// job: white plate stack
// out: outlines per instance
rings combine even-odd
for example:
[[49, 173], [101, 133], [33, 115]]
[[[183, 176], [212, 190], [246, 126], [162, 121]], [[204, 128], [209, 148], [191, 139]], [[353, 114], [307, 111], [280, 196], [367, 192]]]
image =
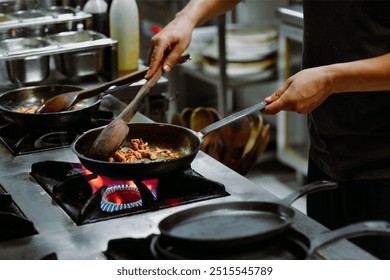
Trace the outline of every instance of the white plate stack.
[[[277, 32], [275, 29], [262, 27], [235, 27], [227, 30], [225, 40], [226, 47], [227, 75], [232, 78], [253, 75], [259, 76], [259, 78], [267, 78], [273, 74], [275, 68], [277, 56]], [[218, 75], [219, 71], [218, 62], [219, 58], [218, 43], [218, 38], [215, 38], [211, 44], [202, 52], [203, 58], [203, 67], [204, 71], [211, 74]]]

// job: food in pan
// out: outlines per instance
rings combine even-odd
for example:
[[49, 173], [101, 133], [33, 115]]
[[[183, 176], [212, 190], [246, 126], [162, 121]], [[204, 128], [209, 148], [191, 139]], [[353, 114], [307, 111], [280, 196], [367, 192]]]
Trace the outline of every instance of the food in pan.
[[[40, 105], [35, 105], [37, 104], [31, 105], [24, 105], [17, 107], [19, 108], [14, 109], [15, 112], [31, 114], [36, 113], [38, 109], [44, 102], [43, 100], [42, 100]], [[75, 105], [71, 107], [66, 111], [76, 110], [77, 109], [77, 105]]]
[[174, 152], [170, 149], [165, 149], [157, 147], [153, 147], [149, 146], [148, 142], [144, 142], [140, 137], [135, 139], [131, 139], [129, 144], [123, 145], [116, 150], [113, 156], [109, 158], [109, 162], [128, 162], [132, 163], [139, 162], [143, 162], [159, 160], [163, 160], [179, 158], [180, 156], [179, 154]]
[[14, 111], [21, 113], [28, 113], [32, 114], [36, 112], [39, 107], [38, 105], [33, 105], [29, 106], [23, 106], [19, 107]]

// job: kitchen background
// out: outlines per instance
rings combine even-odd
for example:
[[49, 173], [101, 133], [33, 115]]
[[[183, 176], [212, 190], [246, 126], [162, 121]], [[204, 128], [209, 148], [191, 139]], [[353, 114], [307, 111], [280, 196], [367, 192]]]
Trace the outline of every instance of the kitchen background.
[[[250, 106], [260, 101], [271, 93], [290, 75], [299, 70], [300, 66], [303, 17], [300, 1], [242, 1], [233, 11], [208, 23], [204, 26], [195, 29], [189, 51], [193, 57], [193, 61], [175, 69], [169, 77], [169, 90], [168, 97], [171, 102], [167, 114], [168, 121], [174, 119], [177, 113], [187, 116], [189, 108], [209, 106], [215, 108], [222, 115]], [[242, 170], [246, 177], [255, 182], [265, 182], [270, 191], [281, 198], [304, 182], [307, 168], [307, 148], [308, 144], [305, 117], [294, 113], [283, 112], [276, 116], [262, 116], [265, 123], [269, 125], [269, 141], [264, 152], [254, 160], [257, 164]], [[171, 5], [168, 14], [165, 8], [158, 5], [159, 1], [139, 1], [144, 3], [139, 6], [149, 12], [146, 18], [141, 17], [142, 43], [142, 50], [148, 49], [149, 41], [153, 34], [148, 32], [150, 26], [163, 27], [187, 1], [170, 1]], [[245, 138], [242, 127], [248, 127], [244, 120], [237, 125], [242, 130], [235, 128], [236, 135]], [[222, 128], [221, 133], [227, 142], [231, 141], [227, 132]], [[234, 164], [230, 164], [228, 159], [221, 159], [224, 163], [236, 170]], [[304, 212], [304, 198], [298, 207]], [[142, 58], [146, 58], [146, 51]], [[221, 56], [221, 51], [226, 54]]]
[[[174, 69], [166, 78], [151, 96], [144, 112], [155, 121], [174, 122], [182, 123], [179, 117], [192, 115], [194, 119], [201, 118], [196, 114], [202, 115], [204, 107], [212, 108], [214, 117], [220, 118], [230, 113], [257, 103], [276, 89], [286, 77], [299, 69], [301, 45], [302, 10], [299, 1], [263, 1], [242, 1], [234, 10], [207, 23], [194, 31], [193, 39], [188, 51], [192, 56], [192, 61]], [[249, 159], [240, 164], [238, 157], [255, 151], [248, 149], [256, 137], [255, 132], [251, 135], [244, 132], [257, 124], [257, 118], [246, 118], [221, 130], [222, 143], [217, 143], [209, 150], [203, 149], [230, 167], [254, 180], [264, 180], [261, 175], [271, 176], [278, 180], [281, 171], [289, 180], [286, 185], [292, 186], [303, 183], [306, 171], [307, 136], [304, 117], [291, 113], [283, 112], [276, 116], [261, 116], [263, 128], [258, 130], [259, 140], [263, 142], [256, 155], [247, 155]], [[3, 91], [26, 85], [48, 84], [58, 82], [58, 72], [66, 77], [63, 81], [87, 85], [117, 77], [115, 59], [117, 54], [115, 42], [105, 41], [101, 38], [93, 38], [94, 43], [87, 52], [78, 52], [73, 56], [64, 53], [65, 47], [75, 37], [58, 36], [57, 40], [63, 44], [61, 53], [53, 56], [44, 56], [34, 59], [26, 54], [11, 56], [13, 44], [3, 41], [3, 47], [8, 54], [2, 56], [2, 85]], [[139, 0], [140, 64], [145, 65], [151, 37], [174, 17], [175, 13], [184, 7], [186, 0], [157, 1]], [[51, 24], [46, 20], [42, 20], [42, 25], [24, 25], [19, 22], [12, 26], [12, 22], [5, 21], [1, 29], [3, 39], [16, 38], [26, 36], [27, 32], [41, 36], [66, 31], [85, 29], [90, 27], [82, 17], [80, 20], [66, 20], [57, 24]], [[72, 1], [47, 0], [35, 1], [14, 1], [0, 0], [2, 12], [6, 17], [12, 13], [27, 22], [29, 16], [38, 19], [38, 9], [53, 9], [53, 7], [71, 7], [82, 13], [87, 1], [76, 0]], [[110, 38], [108, 16], [112, 1], [108, 0], [103, 25], [98, 31]], [[126, 102], [130, 101], [132, 95], [124, 92], [116, 95]], [[211, 118], [205, 122], [197, 124], [197, 130], [216, 119]], [[233, 152], [225, 152], [230, 142], [238, 143], [236, 147], [229, 147]], [[103, 56], [103, 62], [89, 63], [96, 60], [95, 56]], [[46, 60], [50, 60], [50, 70], [43, 67]], [[70, 44], [69, 52], [75, 51], [75, 44]], [[80, 35], [80, 49], [85, 49]], [[31, 15], [21, 13], [29, 9]], [[236, 135], [232, 142], [232, 132]], [[32, 74], [26, 74], [31, 69]], [[261, 169], [267, 167], [267, 172]]]
[[[27, 232], [16, 229], [5, 233], [0, 228], [1, 247], [0, 258], [30, 259], [47, 258], [74, 259], [106, 258], [105, 250], [112, 245], [114, 249], [125, 248], [116, 239], [125, 238], [141, 238], [143, 242], [158, 231], [157, 227], [162, 218], [179, 210], [212, 202], [273, 200], [287, 196], [303, 184], [306, 174], [308, 141], [304, 115], [283, 112], [275, 116], [265, 116], [255, 113], [205, 136], [203, 146], [188, 170], [152, 180], [133, 183], [100, 180], [99, 174], [91, 174], [79, 163], [79, 159], [70, 149], [73, 141], [85, 131], [108, 123], [130, 102], [143, 84], [144, 80], [129, 85], [110, 88], [107, 95], [84, 105], [86, 109], [47, 116], [43, 114], [19, 114], [10, 108], [27, 96], [36, 97], [43, 93], [39, 89], [57, 85], [61, 89], [69, 85], [81, 88], [95, 86], [117, 78], [119, 74], [118, 66], [119, 48], [118, 40], [110, 37], [108, 12], [114, 1], [108, 1], [101, 30], [91, 29], [92, 14], [83, 10], [87, 1], [56, 0], [18, 1], [0, 0], [0, 68], [0, 106], [1, 115], [0, 124], [0, 175], [0, 219], [4, 210], [13, 210], [23, 218], [16, 218], [12, 215], [5, 215], [6, 221], [13, 225], [27, 225]], [[209, 123], [261, 101], [278, 87], [287, 77], [300, 69], [303, 16], [300, 1], [243, 0], [233, 11], [212, 20], [194, 31], [192, 42], [188, 50], [193, 59], [176, 67], [167, 75], [163, 76], [151, 91], [132, 121], [140, 122], [154, 121], [172, 123], [200, 130]], [[150, 39], [188, 2], [183, 0], [158, 1], [154, 0], [138, 0], [140, 58], [138, 65], [141, 70], [145, 68]], [[371, 258], [348, 242], [339, 242], [321, 252], [320, 258]], [[298, 211], [292, 225], [314, 236], [325, 229], [305, 215], [305, 198], [293, 201]], [[65, 126], [58, 131], [57, 123]], [[117, 196], [126, 201], [118, 203]], [[110, 258], [119, 257], [111, 253]]]
[[[174, 69], [154, 92], [143, 112], [155, 121], [180, 122], [181, 115], [188, 116], [191, 111], [195, 120], [199, 109], [210, 108], [220, 117], [258, 102], [275, 90], [287, 76], [298, 70], [300, 66], [302, 11], [299, 1], [264, 1], [243, 1], [232, 11], [205, 24], [194, 31], [193, 39], [188, 51], [192, 56], [192, 61]], [[264, 180], [263, 176], [270, 178], [277, 184], [281, 182], [282, 190], [270, 183], [271, 191], [283, 196], [293, 186], [303, 183], [306, 171], [307, 136], [304, 117], [293, 113], [283, 112], [276, 116], [260, 116], [263, 120], [262, 141], [264, 147], [259, 149], [256, 155], [247, 155], [254, 164], [248, 164], [249, 159], [240, 164], [238, 157], [255, 151], [244, 150], [244, 143], [257, 135], [250, 136], [250, 128], [257, 124], [257, 118], [246, 118], [232, 126], [221, 129], [220, 138], [225, 139], [222, 144], [220, 139], [216, 140], [215, 148], [203, 149], [215, 158], [254, 181]], [[116, 66], [114, 61], [117, 54], [115, 42], [93, 39], [97, 43], [85, 52], [78, 52], [72, 57], [65, 53], [43, 57], [31, 61], [32, 57], [25, 54], [17, 56], [3, 55], [1, 62], [3, 67], [2, 87], [4, 91], [20, 86], [56, 83], [63, 75], [74, 84], [88, 85], [117, 77]], [[35, 23], [25, 25], [5, 21], [2, 29], [2, 39], [24, 37], [28, 31], [40, 36], [67, 31], [85, 29], [90, 27], [85, 19], [77, 20], [68, 19], [59, 24], [51, 24], [48, 20], [31, 13], [55, 7], [70, 7], [82, 13], [87, 1], [46, 0], [38, 1], [12, 1], [0, 0], [1, 10], [4, 16], [12, 14], [25, 21], [36, 19]], [[140, 64], [145, 65], [151, 37], [174, 17], [175, 13], [185, 6], [186, 0], [161, 1], [139, 0]], [[112, 1], [108, 0], [103, 29], [98, 31], [109, 37], [109, 22], [108, 15]], [[231, 141], [232, 131], [238, 134], [237, 147], [227, 147]], [[133, 95], [123, 92], [116, 95], [126, 102], [130, 101]], [[96, 54], [104, 57], [103, 63], [96, 63], [91, 65], [90, 61], [95, 61]], [[41, 59], [50, 60], [50, 70], [44, 68]], [[3, 41], [3, 47], [9, 52], [12, 45]], [[62, 43], [72, 43], [65, 37], [58, 36]], [[22, 14], [22, 10], [30, 10], [30, 15]], [[73, 58], [84, 62], [69, 62]], [[26, 74], [30, 68], [35, 74]], [[226, 149], [236, 150], [230, 153]], [[75, 51], [70, 47], [69, 52]], [[211, 118], [209, 122], [216, 121]]]

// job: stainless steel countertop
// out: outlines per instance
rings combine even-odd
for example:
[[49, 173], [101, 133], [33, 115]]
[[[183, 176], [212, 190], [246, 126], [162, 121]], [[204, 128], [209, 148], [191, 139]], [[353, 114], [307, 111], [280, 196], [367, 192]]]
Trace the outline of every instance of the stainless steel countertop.
[[[92, 259], [106, 259], [104, 252], [107, 248], [108, 240], [127, 237], [139, 238], [159, 233], [157, 225], [161, 219], [175, 212], [203, 204], [220, 203], [228, 201], [278, 201], [279, 199], [260, 186], [255, 184], [204, 153], [199, 152], [192, 165], [193, 169], [204, 176], [224, 184], [230, 196], [155, 211], [88, 224], [80, 226], [76, 225], [29, 174], [32, 163], [47, 160], [78, 162], [78, 158], [67, 148], [18, 156], [14, 156], [1, 144], [0, 149], [0, 183], [13, 198], [30, 220], [32, 220], [39, 234], [21, 239], [0, 243], [0, 259], [25, 259], [30, 260], [39, 259], [52, 253], [56, 253], [57, 257], [62, 260]], [[362, 250], [345, 240], [341, 240], [319, 250], [319, 254], [326, 259], [374, 259], [371, 255]], [[314, 236], [326, 229], [305, 215], [298, 211], [292, 226], [310, 236]], [[138, 113], [132, 121], [137, 122], [145, 122], [150, 121]]]

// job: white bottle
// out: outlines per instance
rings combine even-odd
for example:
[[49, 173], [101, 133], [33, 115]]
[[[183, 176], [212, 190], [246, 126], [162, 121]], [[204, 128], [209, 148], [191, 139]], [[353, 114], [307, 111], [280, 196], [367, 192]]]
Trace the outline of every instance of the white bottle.
[[108, 4], [103, 0], [90, 0], [84, 5], [83, 10], [87, 13], [88, 13], [92, 14], [92, 23], [90, 27], [88, 27], [88, 28], [101, 33], [107, 36], [109, 36], [108, 18], [108, 14], [107, 12], [108, 8]]
[[121, 76], [137, 70], [140, 50], [140, 46], [139, 13], [137, 4], [135, 0], [113, 0], [111, 5], [109, 14], [110, 22], [110, 37], [118, 41], [118, 74]]

